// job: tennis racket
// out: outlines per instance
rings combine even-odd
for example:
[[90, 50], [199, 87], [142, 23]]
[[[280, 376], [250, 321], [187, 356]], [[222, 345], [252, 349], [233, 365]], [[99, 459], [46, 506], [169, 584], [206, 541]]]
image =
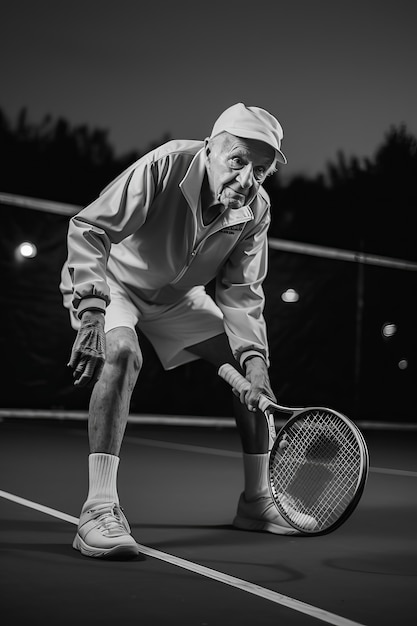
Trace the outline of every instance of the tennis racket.
[[[366, 443], [360, 431], [352, 421], [342, 414], [331, 409], [322, 407], [292, 408], [277, 404], [262, 394], [258, 406], [266, 418], [269, 436], [269, 486], [271, 495], [280, 514], [289, 524], [303, 534], [314, 535], [329, 533], [345, 522], [355, 509], [363, 493], [369, 470], [369, 456]], [[250, 384], [231, 364], [223, 364], [218, 372], [221, 377], [240, 393], [250, 388]], [[273, 414], [276, 410], [291, 416], [277, 434]]]

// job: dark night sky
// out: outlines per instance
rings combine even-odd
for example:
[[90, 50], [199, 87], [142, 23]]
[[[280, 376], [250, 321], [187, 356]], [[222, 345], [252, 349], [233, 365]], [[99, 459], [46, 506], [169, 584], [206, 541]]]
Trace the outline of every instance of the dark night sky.
[[339, 149], [349, 156], [371, 156], [392, 124], [405, 123], [409, 131], [417, 135], [417, 6], [414, 0], [310, 0], [264, 0], [257, 2], [226, 0], [162, 0], [156, 1], [108, 0], [10, 0], [2, 6], [2, 33], [0, 47], [1, 108], [13, 121], [21, 107], [27, 106], [30, 120], [39, 123], [47, 113], [65, 118], [75, 125], [84, 124], [105, 129], [118, 154], [147, 147], [151, 141], [159, 141], [166, 131], [176, 138], [202, 139], [209, 134], [215, 118], [227, 107], [239, 101], [266, 108], [278, 117], [284, 128], [284, 149], [289, 161], [286, 174], [323, 172], [327, 161], [334, 160]]

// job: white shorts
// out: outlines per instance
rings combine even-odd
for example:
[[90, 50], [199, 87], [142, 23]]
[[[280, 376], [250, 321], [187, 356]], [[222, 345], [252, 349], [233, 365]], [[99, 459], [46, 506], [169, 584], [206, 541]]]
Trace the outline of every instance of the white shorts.
[[[105, 317], [105, 333], [117, 327], [127, 327], [135, 330], [137, 326], [151, 342], [165, 370], [169, 370], [199, 358], [186, 350], [186, 348], [216, 336], [224, 332], [223, 315], [219, 308], [208, 294], [203, 286], [194, 287], [179, 300], [173, 304], [163, 305], [146, 302], [136, 297], [132, 299], [119, 284], [108, 277], [107, 281], [110, 289], [111, 301], [106, 310]], [[73, 329], [78, 330], [80, 322], [75, 311], [69, 303], [68, 299], [64, 296], [64, 305], [70, 309], [71, 322]]]

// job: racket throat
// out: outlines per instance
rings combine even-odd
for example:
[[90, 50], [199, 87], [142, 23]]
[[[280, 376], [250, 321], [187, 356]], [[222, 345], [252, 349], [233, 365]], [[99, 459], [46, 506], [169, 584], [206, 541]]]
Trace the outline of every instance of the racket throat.
[[268, 433], [268, 452], [271, 452], [273, 446], [276, 438], [276, 430], [274, 418], [274, 413], [267, 409], [264, 413], [267, 425]]

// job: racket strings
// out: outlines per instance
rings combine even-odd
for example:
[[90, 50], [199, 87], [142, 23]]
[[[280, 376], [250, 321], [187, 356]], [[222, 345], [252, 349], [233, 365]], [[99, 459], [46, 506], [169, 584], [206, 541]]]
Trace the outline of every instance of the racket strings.
[[270, 473], [271, 489], [278, 507], [296, 524], [302, 526], [306, 518], [315, 520], [316, 526], [315, 531], [325, 529], [334, 523], [342, 514], [353, 498], [359, 486], [362, 472], [362, 456], [359, 442], [351, 426], [335, 413], [322, 411], [307, 411], [291, 424], [286, 432], [287, 447], [283, 450], [274, 448], [270, 461]]

